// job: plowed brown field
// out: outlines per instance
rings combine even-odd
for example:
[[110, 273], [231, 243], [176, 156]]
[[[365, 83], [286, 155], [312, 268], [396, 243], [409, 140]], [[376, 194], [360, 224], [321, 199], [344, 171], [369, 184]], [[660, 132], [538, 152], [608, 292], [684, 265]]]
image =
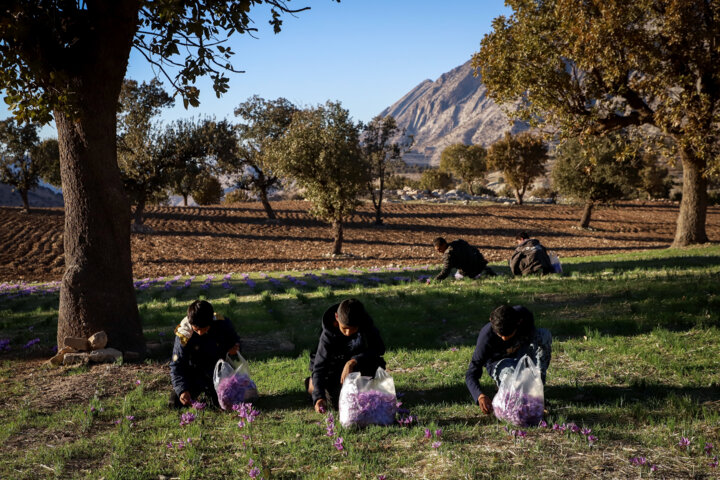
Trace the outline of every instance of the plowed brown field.
[[[339, 258], [328, 258], [333, 243], [328, 225], [314, 219], [307, 213], [309, 204], [300, 200], [273, 203], [279, 222], [267, 222], [260, 204], [249, 203], [233, 207], [150, 207], [145, 224], [153, 229], [153, 233], [132, 233], [132, 252], [134, 275], [138, 278], [170, 275], [387, 265], [391, 263], [406, 265], [439, 262], [430, 244], [435, 236], [444, 236], [449, 240], [463, 238], [475, 245], [492, 261], [508, 259], [514, 244], [514, 235], [524, 229], [562, 257], [591, 255], [668, 247], [673, 239], [678, 206], [670, 203], [633, 203], [612, 207], [596, 208], [590, 230], [575, 229], [582, 207], [563, 205], [542, 205], [512, 206], [491, 204], [479, 206], [397, 203], [384, 205], [385, 225], [374, 226], [371, 205], [362, 205], [346, 224], [343, 251], [347, 256]], [[39, 209], [28, 215], [17, 208], [5, 207], [0, 210], [0, 281], [21, 280], [60, 280], [64, 266], [62, 236], [64, 218], [62, 209]], [[709, 207], [707, 218], [707, 232], [711, 241], [720, 241], [720, 207]]]

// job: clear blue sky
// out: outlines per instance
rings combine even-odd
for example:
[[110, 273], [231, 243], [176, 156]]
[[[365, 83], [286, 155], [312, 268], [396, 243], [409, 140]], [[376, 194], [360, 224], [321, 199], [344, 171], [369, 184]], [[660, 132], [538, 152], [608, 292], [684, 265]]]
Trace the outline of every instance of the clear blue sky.
[[[178, 99], [174, 108], [165, 112], [162, 117], [163, 121], [211, 115], [221, 118], [233, 118], [233, 109], [242, 101], [255, 94], [270, 99], [282, 96], [301, 106], [315, 105], [330, 100], [339, 100], [356, 120], [367, 121], [400, 98], [424, 79], [435, 79], [445, 72], [467, 61], [478, 48], [483, 35], [490, 30], [492, 19], [509, 11], [500, 0], [342, 0], [339, 4], [331, 0], [294, 0], [289, 3], [290, 7], [310, 6], [312, 10], [285, 17], [282, 33], [275, 35], [267, 22], [267, 11], [257, 10], [253, 16], [259, 31], [254, 38], [236, 35], [232, 41], [235, 68], [246, 71], [242, 74], [230, 74], [230, 90], [221, 99], [216, 98], [209, 81], [201, 81], [198, 85], [201, 90], [201, 107], [185, 110]], [[152, 79], [153, 73], [148, 63], [138, 54], [131, 54], [127, 77], [142, 81]], [[55, 136], [54, 128], [43, 129], [43, 136]], [[0, 101], [0, 119], [9, 114]]]

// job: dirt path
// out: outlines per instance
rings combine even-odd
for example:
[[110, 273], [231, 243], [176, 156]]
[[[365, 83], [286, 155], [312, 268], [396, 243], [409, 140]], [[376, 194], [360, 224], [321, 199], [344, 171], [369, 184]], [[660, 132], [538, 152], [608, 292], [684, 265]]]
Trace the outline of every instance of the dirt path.
[[[562, 205], [531, 205], [525, 206], [489, 205], [477, 206], [397, 203], [384, 205], [385, 226], [372, 225], [372, 207], [364, 204], [346, 225], [343, 252], [350, 255], [346, 258], [332, 259], [327, 257], [332, 245], [329, 226], [308, 216], [308, 203], [300, 201], [274, 202], [279, 222], [267, 222], [260, 203], [239, 204], [235, 207], [150, 207], [145, 224], [154, 230], [150, 234], [133, 233], [132, 239], [134, 274], [137, 278], [171, 275], [386, 265], [390, 263], [407, 265], [439, 262], [429, 243], [437, 236], [444, 236], [449, 240], [463, 238], [475, 245], [492, 261], [504, 260], [511, 254], [514, 234], [523, 229], [540, 238], [547, 247], [558, 252], [561, 257], [581, 256], [668, 247], [673, 240], [678, 205], [669, 203], [634, 203], [595, 209], [590, 231], [575, 229], [582, 207]], [[59, 280], [64, 268], [62, 237], [64, 218], [62, 209], [39, 209], [27, 216], [18, 208], [0, 208], [0, 281], [23, 280]], [[720, 206], [708, 209], [707, 232], [711, 241], [720, 241]]]

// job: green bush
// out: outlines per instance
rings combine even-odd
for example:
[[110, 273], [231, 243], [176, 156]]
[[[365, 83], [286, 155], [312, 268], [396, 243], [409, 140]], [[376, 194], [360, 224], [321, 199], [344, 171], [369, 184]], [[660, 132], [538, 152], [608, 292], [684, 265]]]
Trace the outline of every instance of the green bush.
[[190, 193], [197, 204], [201, 205], [206, 205], [219, 204], [224, 192], [218, 179], [212, 176], [205, 176], [198, 181], [198, 186]]
[[446, 190], [452, 188], [453, 182], [449, 173], [439, 171], [438, 169], [430, 169], [423, 172], [419, 183], [421, 189], [431, 190], [442, 189]]
[[225, 196], [222, 202], [225, 205], [247, 202], [252, 200], [246, 190], [241, 189], [237, 189], [232, 191], [225, 194]]

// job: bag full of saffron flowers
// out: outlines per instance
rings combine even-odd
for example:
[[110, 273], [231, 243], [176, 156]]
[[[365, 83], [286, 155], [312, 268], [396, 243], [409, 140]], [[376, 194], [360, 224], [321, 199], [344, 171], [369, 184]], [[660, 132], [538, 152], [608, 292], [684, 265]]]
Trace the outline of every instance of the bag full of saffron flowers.
[[507, 421], [517, 426], [537, 426], [542, 419], [544, 408], [544, 390], [540, 370], [528, 355], [524, 355], [518, 362], [513, 373], [507, 376], [502, 382], [492, 402], [493, 412], [498, 419]]
[[397, 400], [393, 378], [383, 369], [379, 366], [374, 377], [363, 376], [358, 372], [352, 372], [345, 379], [339, 397], [339, 419], [342, 427], [363, 427], [369, 425], [389, 425], [394, 423], [397, 410]]
[[257, 387], [250, 377], [247, 361], [243, 357], [238, 354], [239, 359], [233, 360], [229, 358], [218, 360], [215, 367], [213, 379], [220, 406], [224, 410], [232, 409], [233, 405], [247, 402], [257, 397]]

